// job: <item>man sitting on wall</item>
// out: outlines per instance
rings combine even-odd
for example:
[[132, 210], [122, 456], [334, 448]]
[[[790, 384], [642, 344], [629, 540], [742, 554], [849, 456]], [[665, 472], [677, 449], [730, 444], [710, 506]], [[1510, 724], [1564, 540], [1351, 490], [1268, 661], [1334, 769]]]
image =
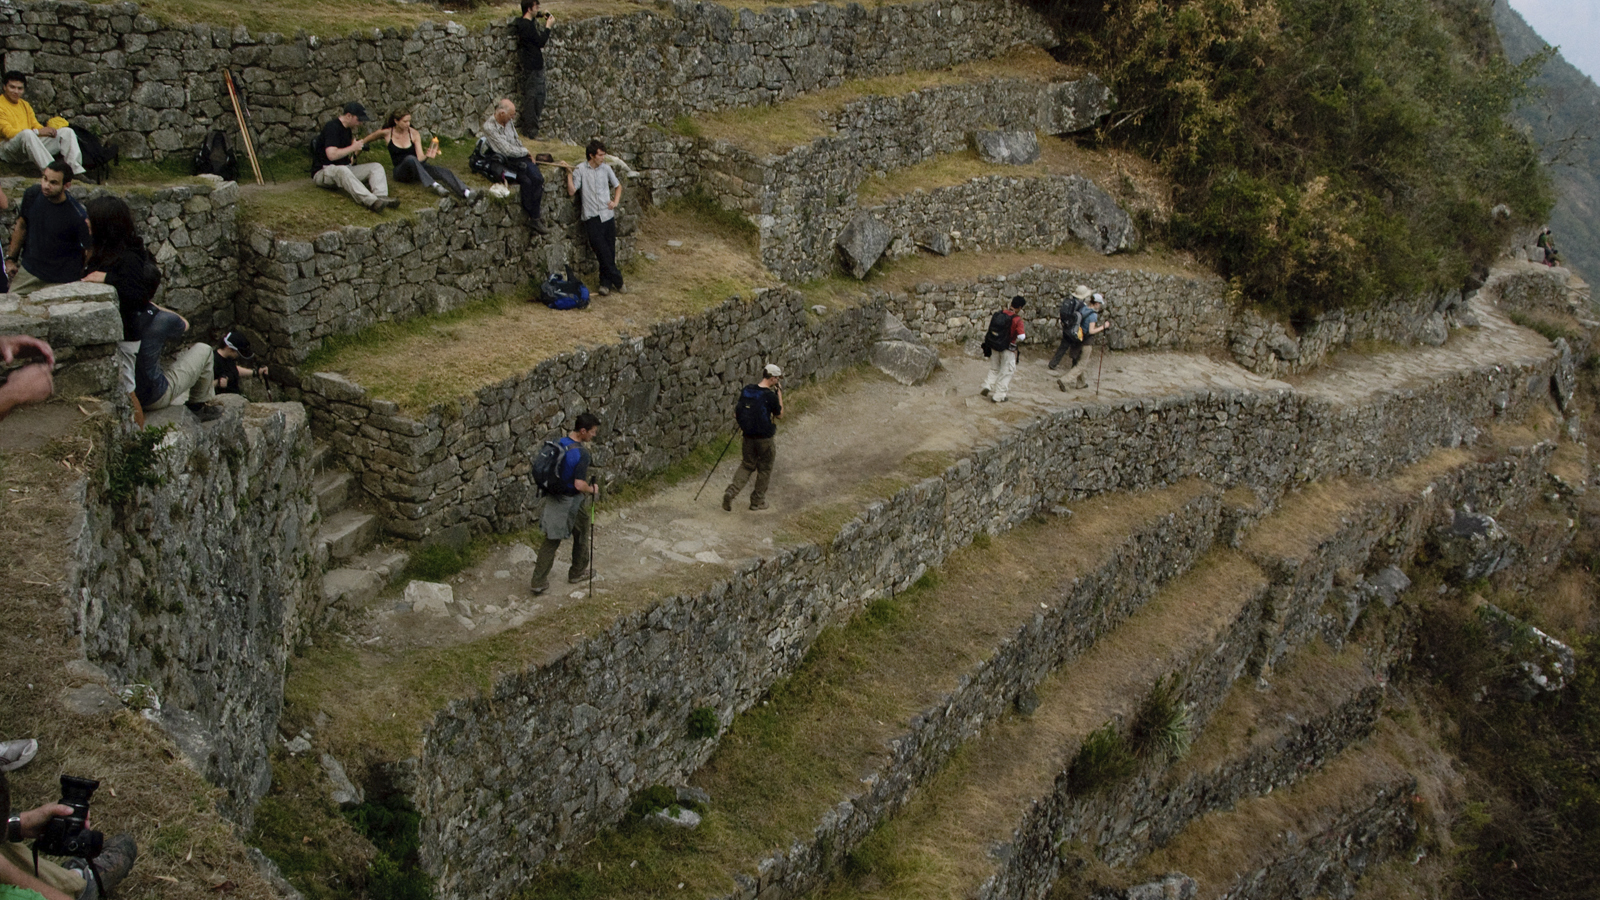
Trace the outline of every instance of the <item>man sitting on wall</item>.
[[202, 422], [212, 421], [224, 415], [221, 406], [208, 402], [215, 398], [216, 381], [213, 376], [213, 350], [208, 344], [196, 343], [181, 353], [166, 367], [161, 366], [161, 357], [165, 344], [184, 335], [190, 326], [182, 316], [159, 306], [158, 311], [143, 331], [141, 340], [118, 342], [116, 355], [120, 387], [129, 396], [136, 424], [142, 428], [145, 424], [145, 414], [182, 403]]
[[29, 159], [42, 171], [59, 155], [75, 175], [82, 176], [85, 171], [76, 135], [71, 128], [50, 128], [39, 122], [30, 103], [22, 99], [26, 82], [26, 75], [16, 71], [5, 72], [3, 94], [0, 98], [0, 137], [4, 137], [4, 143], [0, 145], [0, 159], [9, 162], [21, 162]]
[[369, 121], [369, 116], [361, 103], [351, 102], [345, 105], [341, 114], [327, 123], [312, 145], [313, 182], [319, 186], [344, 191], [353, 199], [375, 212], [399, 206], [400, 200], [388, 196], [386, 175], [381, 164], [376, 162], [358, 164], [353, 161], [368, 141], [383, 134], [381, 129], [358, 141], [350, 130], [359, 123]]
[[513, 176], [520, 186], [520, 203], [530, 222], [530, 227], [536, 234], [543, 235], [549, 231], [541, 219], [541, 207], [544, 188], [544, 180], [537, 163], [520, 140], [513, 124], [516, 114], [516, 106], [508, 97], [497, 101], [493, 114], [482, 125], [482, 135], [491, 149], [503, 159], [507, 173]]
[[45, 287], [79, 280], [84, 276], [85, 251], [90, 245], [86, 208], [67, 192], [72, 178], [71, 169], [58, 159], [47, 164], [38, 185], [30, 186], [24, 194], [6, 253], [5, 270], [11, 278], [11, 292], [24, 295]]

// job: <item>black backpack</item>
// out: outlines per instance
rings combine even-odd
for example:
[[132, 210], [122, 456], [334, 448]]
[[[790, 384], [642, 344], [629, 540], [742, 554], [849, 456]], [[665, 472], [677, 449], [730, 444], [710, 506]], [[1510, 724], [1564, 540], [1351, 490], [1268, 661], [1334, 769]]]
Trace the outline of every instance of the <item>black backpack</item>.
[[309, 146], [312, 174], [316, 173], [329, 164], [326, 154], [326, 146], [320, 131], [311, 140]]
[[108, 145], [104, 144], [96, 133], [86, 127], [72, 126], [73, 131], [77, 138], [84, 169], [102, 183], [108, 179], [111, 165], [119, 160], [120, 150], [115, 143]]
[[210, 131], [202, 143], [194, 158], [193, 168], [196, 175], [210, 174], [220, 176], [225, 180], [236, 181], [239, 173], [239, 168], [235, 152], [230, 148], [225, 133], [221, 130], [215, 129]]
[[985, 357], [989, 357], [995, 351], [1004, 351], [1010, 348], [1012, 333], [1012, 318], [1004, 309], [993, 313], [983, 341], [983, 348]]
[[1083, 302], [1074, 297], [1069, 296], [1060, 306], [1059, 315], [1062, 325], [1064, 334], [1072, 334], [1078, 342], [1084, 339], [1082, 328], [1084, 308]]
[[564, 446], [557, 440], [544, 440], [535, 456], [530, 470], [539, 496], [562, 495], [567, 494], [567, 487], [560, 477], [560, 467], [569, 447]]
[[734, 413], [736, 421], [744, 435], [752, 437], [769, 437], [776, 431], [766, 401], [766, 389], [753, 384], [744, 387], [736, 404]]
[[490, 148], [486, 138], [479, 137], [472, 152], [469, 156], [468, 165], [469, 170], [495, 182], [517, 183], [519, 170], [509, 169], [505, 156]]

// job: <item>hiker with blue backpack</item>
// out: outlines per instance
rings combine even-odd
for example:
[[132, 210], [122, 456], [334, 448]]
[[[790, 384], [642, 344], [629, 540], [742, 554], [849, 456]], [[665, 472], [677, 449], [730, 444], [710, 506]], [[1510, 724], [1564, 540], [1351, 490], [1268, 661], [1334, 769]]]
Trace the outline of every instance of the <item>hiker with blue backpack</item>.
[[1087, 365], [1093, 354], [1094, 337], [1109, 326], [1101, 319], [1105, 302], [1103, 294], [1092, 292], [1084, 285], [1078, 285], [1069, 299], [1063, 303], [1061, 310], [1063, 333], [1062, 343], [1048, 367], [1055, 370], [1065, 350], [1070, 352], [1072, 365], [1066, 375], [1058, 379], [1058, 386], [1062, 392], [1074, 388], [1085, 390], [1088, 386], [1086, 375]]
[[540, 516], [540, 527], [546, 538], [538, 549], [535, 569], [531, 581], [531, 593], [537, 597], [549, 589], [549, 577], [561, 542], [570, 537], [573, 542], [568, 584], [577, 584], [588, 578], [592, 583], [591, 536], [593, 503], [598, 501], [599, 483], [590, 476], [591, 457], [588, 447], [599, 431], [600, 421], [596, 415], [586, 412], [576, 418], [573, 430], [557, 441], [545, 441], [534, 458], [532, 476], [545, 501]]
[[764, 376], [758, 383], [744, 386], [735, 409], [735, 420], [743, 434], [742, 463], [724, 494], [722, 505], [725, 511], [732, 511], [732, 504], [752, 475], [756, 476], [750, 499], [750, 510], [757, 511], [769, 508], [765, 498], [775, 460], [775, 445], [776, 421], [783, 413], [781, 385], [782, 369], [773, 363], [764, 367]]

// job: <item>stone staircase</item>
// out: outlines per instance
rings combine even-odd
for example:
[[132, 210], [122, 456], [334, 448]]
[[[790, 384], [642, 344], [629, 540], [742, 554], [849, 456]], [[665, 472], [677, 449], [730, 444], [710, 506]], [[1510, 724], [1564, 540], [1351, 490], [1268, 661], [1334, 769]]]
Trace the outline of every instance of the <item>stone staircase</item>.
[[318, 442], [313, 450], [314, 490], [320, 516], [314, 551], [316, 561], [322, 569], [321, 608], [323, 617], [359, 612], [375, 599], [382, 590], [398, 579], [409, 558], [405, 550], [377, 545], [380, 522], [376, 516], [352, 505], [354, 478], [348, 471], [333, 464], [326, 444]]

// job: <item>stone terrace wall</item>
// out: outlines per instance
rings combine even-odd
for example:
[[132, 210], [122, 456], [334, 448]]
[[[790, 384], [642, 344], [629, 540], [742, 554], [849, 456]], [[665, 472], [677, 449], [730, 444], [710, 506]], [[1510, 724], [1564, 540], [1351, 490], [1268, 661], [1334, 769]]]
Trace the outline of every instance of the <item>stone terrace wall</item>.
[[[319, 347], [324, 337], [354, 333], [373, 324], [447, 311], [496, 293], [534, 294], [529, 279], [571, 264], [575, 270], [594, 269], [594, 258], [575, 221], [571, 199], [562, 191], [548, 190], [544, 202], [547, 219], [557, 223], [546, 236], [534, 236], [514, 196], [503, 201], [485, 196], [469, 205], [450, 197], [405, 219], [369, 226], [347, 226], [307, 239], [280, 239], [263, 226], [249, 226], [240, 244], [245, 283], [239, 306], [245, 323], [269, 340], [272, 362], [286, 372]], [[638, 215], [626, 206], [619, 217], [618, 264], [631, 260]]]
[[990, 315], [1019, 293], [1029, 301], [1025, 313], [1031, 347], [1023, 353], [1051, 353], [1060, 338], [1059, 304], [1080, 283], [1106, 295], [1105, 321], [1110, 325], [1104, 336], [1112, 349], [1199, 349], [1224, 347], [1239, 305], [1227, 299], [1227, 284], [1217, 277], [1158, 274], [1147, 270], [1111, 270], [1083, 272], [1036, 265], [1015, 274], [989, 276], [973, 281], [918, 284], [909, 292], [875, 294], [904, 324], [930, 342], [957, 345], [982, 339]]
[[770, 359], [779, 359], [792, 380], [825, 377], [864, 359], [878, 332], [882, 307], [854, 309], [825, 319], [811, 317], [800, 294], [780, 289], [723, 304], [699, 316], [657, 324], [648, 335], [620, 343], [565, 354], [459, 401], [440, 404], [418, 419], [402, 417], [393, 403], [368, 396], [358, 385], [322, 372], [301, 378], [300, 387], [319, 428], [370, 494], [392, 533], [414, 540], [460, 524], [476, 530], [512, 530], [532, 525], [533, 491], [528, 465], [539, 442], [567, 427], [579, 412], [594, 411], [603, 419], [606, 437], [600, 448], [611, 480], [636, 478], [676, 460], [728, 429], [727, 399]]
[[[894, 587], [905, 586], [981, 532], [999, 533], [1064, 496], [1147, 489], [1194, 476], [1219, 485], [1249, 484], [1272, 493], [1302, 482], [1344, 474], [1382, 476], [1442, 445], [1455, 444], [1497, 415], [1518, 416], [1548, 399], [1550, 379], [1560, 362], [1553, 351], [1539, 360], [1464, 373], [1354, 406], [1334, 406], [1292, 393], [1207, 392], [1164, 400], [1068, 409], [1032, 422], [931, 478], [871, 506], [825, 549], [807, 546], [751, 566], [702, 595], [676, 598], [629, 617], [554, 661], [500, 681], [489, 697], [455, 702], [440, 714], [424, 739], [417, 800], [423, 815], [423, 856], [444, 897], [501, 896], [560, 846], [583, 840], [619, 815], [631, 793], [649, 784], [680, 781], [711, 753], [713, 741], [689, 742], [682, 725], [692, 708], [711, 705], [726, 724], [800, 660], [818, 631]], [[519, 828], [514, 842], [504, 828], [513, 821]]]
[[160, 487], [137, 489], [132, 499], [118, 504], [107, 497], [103, 483], [90, 484], [84, 502], [86, 513], [72, 539], [74, 564], [71, 580], [87, 657], [105, 669], [115, 684], [145, 683], [160, 696], [163, 723], [206, 778], [228, 790], [221, 810], [248, 829], [256, 802], [271, 784], [268, 756], [280, 714], [288, 655], [316, 613], [312, 538], [317, 508], [311, 488], [311, 436], [300, 404], [238, 405], [214, 425], [196, 426], [183, 410], [150, 414], [150, 425], [177, 424], [159, 445], [156, 473], [166, 480]]
[[[152, 188], [74, 184], [70, 192], [81, 201], [105, 192], [122, 197], [130, 206], [138, 233], [163, 269], [163, 286], [155, 301], [176, 310], [189, 319], [195, 339], [234, 324], [234, 300], [240, 283], [237, 241], [238, 185], [207, 175], [177, 186]], [[36, 179], [8, 179], [5, 188], [14, 201], [8, 209], [0, 212], [0, 228], [8, 235], [14, 224], [22, 191]]]
[[[1070, 792], [1063, 772], [1053, 792], [1027, 811], [1001, 868], [979, 896], [986, 898], [1044, 896], [1060, 873], [1061, 860], [1056, 849], [1063, 841], [1094, 848], [1098, 858], [1113, 866], [1127, 865], [1173, 838], [1196, 818], [1301, 779], [1371, 730], [1379, 712], [1382, 690], [1375, 686], [1362, 690], [1318, 721], [1308, 721], [1283, 737], [1213, 771], [1192, 773], [1177, 782], [1166, 769], [1152, 769], [1116, 789], [1084, 796]], [[1377, 500], [1349, 513], [1337, 533], [1300, 558], [1260, 560], [1272, 581], [1258, 634], [1250, 638], [1253, 672], [1262, 673], [1271, 660], [1320, 636], [1336, 647], [1345, 640], [1363, 606], [1355, 597], [1328, 602], [1342, 592], [1333, 585], [1335, 571], [1372, 571], [1410, 558], [1427, 540], [1429, 528], [1448, 520], [1450, 507], [1462, 504], [1497, 514], [1506, 507], [1519, 508], [1537, 496], [1555, 445], [1546, 443], [1452, 470], [1408, 496]], [[1379, 646], [1366, 647], [1376, 682], [1404, 649], [1400, 634], [1382, 634]], [[1192, 728], [1201, 730], [1221, 695], [1193, 695], [1193, 681], [1185, 682]], [[1270, 649], [1264, 660], [1260, 646]]]
[[1458, 290], [1439, 295], [1427, 295], [1415, 298], [1394, 298], [1379, 306], [1350, 311], [1338, 310], [1318, 315], [1296, 336], [1289, 327], [1254, 310], [1244, 308], [1229, 337], [1229, 349], [1237, 362], [1257, 373], [1269, 376], [1296, 374], [1313, 370], [1337, 347], [1354, 341], [1375, 340], [1408, 345], [1422, 343], [1437, 346], [1446, 342], [1450, 327], [1477, 323], [1464, 297]]
[[[834, 132], [774, 157], [761, 158], [723, 141], [701, 141], [691, 165], [695, 178], [680, 177], [669, 171], [651, 173], [669, 185], [691, 180], [728, 206], [750, 214], [761, 229], [763, 262], [779, 277], [792, 281], [808, 280], [833, 271], [834, 240], [855, 212], [857, 186], [874, 173], [906, 167], [968, 146], [969, 133], [977, 129], [998, 128], [1058, 134], [1084, 129], [1110, 110], [1110, 91], [1092, 75], [1079, 81], [1049, 84], [1009, 79], [930, 88], [895, 97], [871, 96], [852, 102], [825, 122]], [[670, 156], [645, 160], [650, 169], [667, 170]], [[1043, 218], [1037, 211], [1025, 221]]]
[[[422, 127], [456, 137], [474, 133], [496, 97], [519, 95], [515, 43], [507, 24], [472, 32], [453, 22], [330, 37], [249, 33], [242, 25], [163, 25], [129, 2], [102, 5], [48, 0], [0, 7], [0, 32], [5, 38], [5, 67], [30, 73], [29, 98], [38, 112], [92, 125], [133, 159], [191, 154], [211, 127], [238, 134], [220, 70], [234, 70], [255, 118], [258, 149], [304, 148], [311, 134], [348, 99], [362, 100], [374, 113], [408, 102]], [[775, 102], [854, 78], [938, 68], [998, 55], [1020, 44], [1052, 46], [1055, 38], [1043, 17], [1023, 3], [980, 0], [933, 0], [868, 9], [857, 4], [732, 12], [718, 5], [677, 1], [667, 10], [572, 22], [559, 20], [546, 54], [549, 95], [544, 131], [582, 141], [597, 134], [616, 142], [647, 124], [671, 122], [677, 115]]]

